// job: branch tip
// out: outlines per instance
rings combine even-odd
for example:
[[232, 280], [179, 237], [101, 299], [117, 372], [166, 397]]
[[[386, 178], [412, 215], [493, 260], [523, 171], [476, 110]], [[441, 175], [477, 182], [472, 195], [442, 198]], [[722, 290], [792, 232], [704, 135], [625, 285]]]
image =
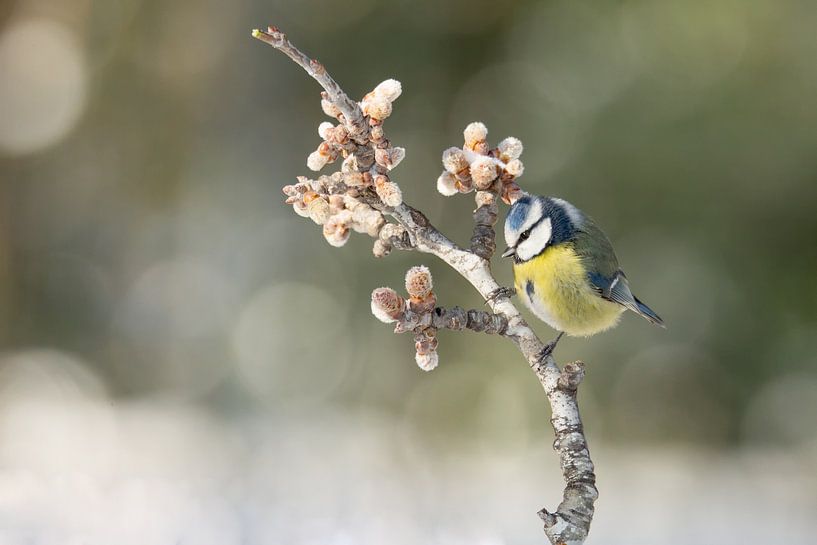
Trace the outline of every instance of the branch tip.
[[276, 26], [268, 26], [266, 31], [259, 29], [252, 29], [252, 37], [276, 47], [286, 39], [286, 35], [280, 31]]
[[547, 509], [543, 508], [537, 514], [543, 522], [546, 528], [550, 528], [554, 526], [557, 521], [557, 516], [547, 511]]
[[558, 381], [558, 387], [564, 391], [575, 393], [579, 385], [582, 381], [585, 375], [585, 364], [581, 361], [574, 361], [576, 362], [566, 364], [561, 371]]

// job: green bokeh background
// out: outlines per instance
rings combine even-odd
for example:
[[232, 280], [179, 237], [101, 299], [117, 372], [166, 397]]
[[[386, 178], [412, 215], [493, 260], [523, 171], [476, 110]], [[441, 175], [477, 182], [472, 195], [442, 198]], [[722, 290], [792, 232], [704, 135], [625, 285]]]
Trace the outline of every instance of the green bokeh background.
[[[443, 148], [461, 144], [461, 130], [474, 119], [487, 123], [492, 143], [512, 134], [525, 143], [523, 189], [566, 198], [592, 215], [612, 239], [635, 292], [667, 321], [664, 332], [629, 314], [617, 329], [592, 339], [565, 339], [556, 351], [559, 361], [584, 360], [589, 372], [579, 395], [592, 448], [638, 452], [703, 452], [703, 458], [773, 451], [776, 462], [814, 473], [817, 448], [817, 44], [817, 4], [804, 1], [445, 2], [144, 0], [6, 2], [0, 9], [0, 209], [0, 388], [7, 386], [9, 408], [49, 382], [84, 392], [76, 373], [89, 378], [110, 406], [177, 406], [218, 420], [230, 433], [249, 434], [247, 421], [267, 422], [258, 436], [273, 436], [337, 413], [365, 428], [369, 418], [400, 423], [431, 451], [467, 461], [475, 449], [515, 457], [532, 451], [547, 457], [548, 411], [540, 387], [510, 342], [474, 335], [440, 333], [440, 367], [429, 375], [415, 368], [411, 338], [395, 335], [369, 313], [369, 292], [380, 285], [400, 286], [406, 268], [421, 263], [431, 267], [440, 304], [480, 307], [480, 297], [456, 275], [431, 256], [402, 252], [375, 260], [370, 239], [356, 234], [342, 250], [326, 245], [318, 228], [284, 206], [280, 188], [306, 172], [305, 156], [318, 145], [319, 87], [285, 57], [250, 37], [249, 29], [273, 22], [323, 63], [352, 97], [360, 97], [383, 79], [396, 77], [404, 89], [385, 128], [392, 141], [408, 150], [395, 174], [407, 201], [423, 210], [442, 231], [463, 244], [470, 238], [472, 196], [441, 197], [434, 188]], [[815, 481], [791, 478], [779, 490], [811, 509], [817, 504]], [[43, 42], [7, 38], [33, 20], [55, 25], [59, 32], [32, 33]], [[493, 266], [501, 283], [511, 284], [509, 265], [497, 258]], [[39, 364], [44, 371], [17, 388], [20, 374]], [[73, 358], [80, 371], [65, 371], [54, 354]], [[685, 539], [677, 529], [657, 532], [669, 543]], [[787, 543], [807, 542], [794, 523]], [[44, 126], [41, 136], [19, 138], [30, 126]], [[554, 335], [545, 324], [533, 322], [543, 339]], [[268, 535], [304, 541], [279, 529]], [[594, 542], [615, 542], [612, 530]], [[64, 124], [49, 121], [68, 111]]]

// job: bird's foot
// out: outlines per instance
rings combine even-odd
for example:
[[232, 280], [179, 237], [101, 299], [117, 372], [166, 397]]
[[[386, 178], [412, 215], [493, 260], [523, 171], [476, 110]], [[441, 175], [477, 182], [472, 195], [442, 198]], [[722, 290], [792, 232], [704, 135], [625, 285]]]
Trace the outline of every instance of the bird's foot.
[[500, 287], [489, 294], [486, 299], [485, 304], [490, 304], [494, 302], [498, 299], [504, 297], [509, 298], [517, 294], [517, 290], [512, 287]]
[[545, 344], [541, 351], [537, 355], [537, 360], [542, 361], [551, 356], [557, 344], [564, 334], [564, 332], [560, 332], [558, 336], [554, 339]]

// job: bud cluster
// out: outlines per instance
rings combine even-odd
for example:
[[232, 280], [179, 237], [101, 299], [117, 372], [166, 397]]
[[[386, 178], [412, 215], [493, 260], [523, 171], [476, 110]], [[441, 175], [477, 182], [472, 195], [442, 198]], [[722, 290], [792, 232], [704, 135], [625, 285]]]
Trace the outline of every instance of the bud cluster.
[[424, 266], [414, 266], [406, 273], [405, 285], [409, 298], [405, 299], [394, 290], [386, 287], [375, 289], [371, 296], [371, 307], [373, 315], [385, 323], [396, 323], [395, 332], [413, 331], [415, 340], [416, 362], [421, 369], [429, 371], [435, 368], [439, 361], [437, 350], [438, 343], [436, 335], [437, 329], [431, 325], [431, 315], [435, 311], [436, 297], [433, 291], [433, 282], [429, 269]]
[[384, 134], [382, 124], [392, 111], [392, 104], [401, 94], [401, 85], [397, 80], [389, 79], [381, 83], [365, 96], [359, 104], [365, 116], [368, 129], [362, 137], [351, 137], [343, 115], [338, 107], [330, 101], [327, 93], [322, 93], [321, 105], [325, 114], [336, 119], [339, 123], [322, 122], [317, 131], [323, 142], [307, 157], [307, 166], [314, 171], [319, 171], [329, 164], [342, 159], [340, 170], [327, 176], [322, 175], [316, 181], [300, 176], [297, 184], [285, 186], [286, 201], [299, 215], [310, 218], [323, 227], [324, 238], [333, 246], [343, 246], [353, 230], [376, 238], [372, 252], [378, 257], [388, 255], [397, 240], [404, 241], [408, 238], [392, 229], [381, 235], [381, 229], [387, 224], [383, 213], [368, 204], [378, 200], [385, 207], [396, 207], [402, 205], [402, 193], [398, 185], [390, 179], [389, 173], [405, 158], [405, 149], [392, 146]]
[[495, 148], [491, 148], [487, 142], [487, 128], [482, 122], [473, 122], [464, 129], [464, 144], [462, 148], [453, 147], [443, 151], [442, 160], [444, 170], [437, 180], [437, 189], [442, 195], [449, 196], [459, 193], [468, 193], [474, 190], [498, 193], [505, 203], [510, 204], [521, 196], [521, 189], [515, 181], [524, 172], [524, 166], [519, 158], [523, 150], [522, 141], [511, 136], [501, 141]]
[[352, 230], [376, 237], [386, 222], [384, 214], [358, 199], [359, 195], [356, 191], [348, 189], [343, 182], [341, 173], [335, 173], [330, 176], [322, 176], [315, 180], [304, 177], [298, 177], [298, 184], [284, 186], [283, 191], [287, 197], [286, 202], [292, 205], [295, 212], [302, 216], [312, 219], [315, 223], [323, 226], [323, 233], [328, 243], [339, 248], [346, 243]]

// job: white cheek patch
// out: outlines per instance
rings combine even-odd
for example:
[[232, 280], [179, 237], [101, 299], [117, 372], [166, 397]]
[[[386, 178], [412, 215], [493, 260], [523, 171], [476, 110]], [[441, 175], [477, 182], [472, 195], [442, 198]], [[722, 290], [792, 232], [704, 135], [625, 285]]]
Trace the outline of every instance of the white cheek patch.
[[525, 261], [530, 259], [540, 253], [545, 247], [550, 240], [552, 233], [551, 219], [548, 217], [543, 220], [533, 229], [529, 238], [518, 245], [516, 249], [516, 254], [520, 260]]
[[542, 207], [541, 202], [537, 199], [532, 202], [528, 210], [524, 221], [522, 225], [516, 229], [512, 229], [506, 220], [504, 230], [504, 234], [506, 245], [512, 247], [516, 245], [520, 234], [536, 223], [542, 217]]
[[507, 220], [504, 227], [504, 238], [507, 246], [512, 247], [514, 246], [518, 237], [518, 232], [511, 229]]

